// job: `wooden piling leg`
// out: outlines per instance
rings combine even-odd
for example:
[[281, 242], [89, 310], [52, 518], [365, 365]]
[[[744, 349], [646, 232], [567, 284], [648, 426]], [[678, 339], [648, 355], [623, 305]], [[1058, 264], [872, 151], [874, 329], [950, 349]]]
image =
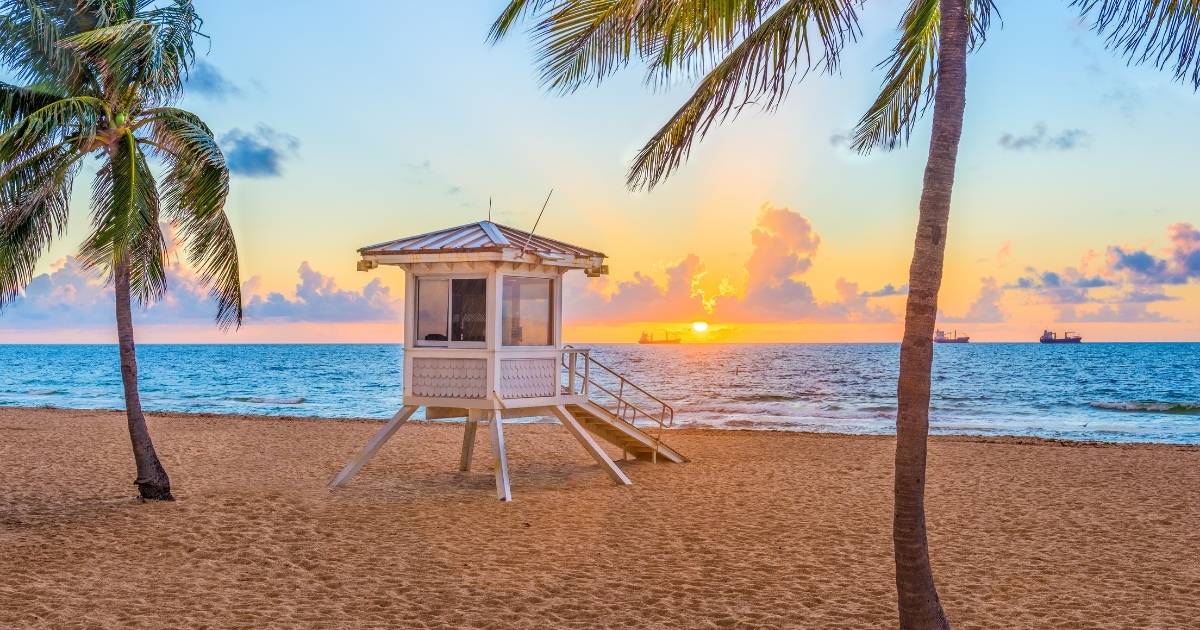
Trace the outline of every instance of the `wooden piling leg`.
[[462, 447], [459, 470], [465, 472], [470, 470], [476, 434], [480, 412], [476, 410], [469, 410], [467, 421], [465, 425], [464, 436]]
[[405, 405], [390, 420], [373, 435], [361, 451], [347, 463], [330, 484], [331, 489], [342, 486], [358, 473], [361, 468], [368, 462], [383, 444], [387, 442], [399, 427], [406, 423], [417, 410], [419, 406]]
[[494, 461], [497, 497], [502, 501], [512, 501], [505, 444], [504, 440], [501, 413], [497, 410], [492, 410], [490, 414], [490, 433], [494, 456]]
[[615, 483], [619, 485], [632, 485], [632, 482], [595, 441], [590, 434], [569, 411], [566, 407], [560, 405], [552, 408], [554, 413], [571, 434], [578, 440], [583, 447], [600, 465]]

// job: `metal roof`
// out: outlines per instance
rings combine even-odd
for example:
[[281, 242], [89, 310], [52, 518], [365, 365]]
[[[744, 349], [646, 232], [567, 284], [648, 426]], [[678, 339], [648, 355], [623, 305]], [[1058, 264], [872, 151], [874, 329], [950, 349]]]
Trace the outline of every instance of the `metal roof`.
[[419, 254], [455, 254], [467, 252], [501, 252], [507, 249], [548, 257], [605, 258], [603, 253], [573, 245], [488, 221], [478, 222], [372, 245], [359, 249], [360, 255]]

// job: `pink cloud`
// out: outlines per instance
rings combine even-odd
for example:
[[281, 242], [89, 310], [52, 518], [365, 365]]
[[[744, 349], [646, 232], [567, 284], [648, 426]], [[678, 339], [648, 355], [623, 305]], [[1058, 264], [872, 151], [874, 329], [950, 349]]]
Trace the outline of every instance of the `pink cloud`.
[[[402, 299], [392, 296], [390, 289], [378, 278], [372, 280], [359, 291], [340, 289], [333, 278], [316, 272], [306, 260], [297, 270], [300, 280], [294, 291], [294, 296], [290, 297], [278, 292], [270, 292], [265, 295], [252, 295], [246, 303], [246, 321], [277, 320], [299, 322], [345, 322], [396, 321], [403, 317]], [[245, 293], [258, 292], [258, 278], [251, 278], [245, 286], [252, 290]]]
[[[858, 284], [840, 278], [836, 283], [837, 301], [818, 303], [811, 287], [802, 277], [813, 265], [822, 239], [807, 218], [789, 209], [763, 205], [750, 234], [752, 249], [745, 265], [746, 272], [744, 290], [740, 293], [724, 290], [712, 297], [699, 288], [706, 269], [699, 257], [693, 254], [668, 267], [666, 285], [662, 287], [646, 274], [635, 272], [631, 280], [617, 282], [568, 280], [567, 317], [573, 323], [671, 321], [711, 318], [719, 321], [750, 322], [834, 321], [841, 322], [892, 322], [896, 317], [890, 310], [870, 303], [870, 298], [895, 294], [895, 290], [884, 293], [860, 291]], [[735, 284], [726, 278], [721, 286]]]

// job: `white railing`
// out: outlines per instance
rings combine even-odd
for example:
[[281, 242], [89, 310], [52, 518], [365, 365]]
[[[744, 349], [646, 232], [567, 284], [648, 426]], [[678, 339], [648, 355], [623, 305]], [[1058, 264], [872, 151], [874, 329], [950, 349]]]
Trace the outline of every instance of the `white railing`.
[[[628, 424], [636, 426], [639, 419], [649, 423], [655, 428], [655, 455], [657, 455], [662, 430], [673, 426], [674, 410], [672, 406], [592, 357], [589, 349], [566, 346], [562, 352], [563, 365], [566, 369], [567, 384], [565, 390], [570, 395], [581, 395]], [[607, 400], [603, 402], [593, 398], [593, 393], [602, 394]], [[593, 366], [600, 379], [593, 378]]]

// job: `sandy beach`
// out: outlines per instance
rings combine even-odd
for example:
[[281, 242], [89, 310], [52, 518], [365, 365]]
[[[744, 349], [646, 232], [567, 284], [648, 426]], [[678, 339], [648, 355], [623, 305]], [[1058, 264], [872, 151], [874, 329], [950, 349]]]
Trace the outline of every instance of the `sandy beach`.
[[[875, 628], [895, 625], [890, 532], [891, 438], [689, 429], [671, 433], [668, 442], [693, 459], [687, 465], [622, 464], [636, 485], [616, 488], [560, 426], [510, 426], [508, 435], [515, 501], [506, 505], [494, 500], [489, 445], [481, 430], [472, 472], [456, 472], [461, 427], [447, 424], [407, 425], [348, 487], [331, 493], [325, 484], [379, 424], [368, 422], [153, 414], [149, 422], [179, 501], [164, 505], [134, 501], [132, 464], [123, 413], [2, 408], [0, 426], [0, 627], [784, 627]], [[946, 610], [958, 628], [1183, 628], [1195, 623], [1200, 595], [1200, 447], [1120, 446], [945, 437], [931, 440], [928, 503], [933, 561]]]

